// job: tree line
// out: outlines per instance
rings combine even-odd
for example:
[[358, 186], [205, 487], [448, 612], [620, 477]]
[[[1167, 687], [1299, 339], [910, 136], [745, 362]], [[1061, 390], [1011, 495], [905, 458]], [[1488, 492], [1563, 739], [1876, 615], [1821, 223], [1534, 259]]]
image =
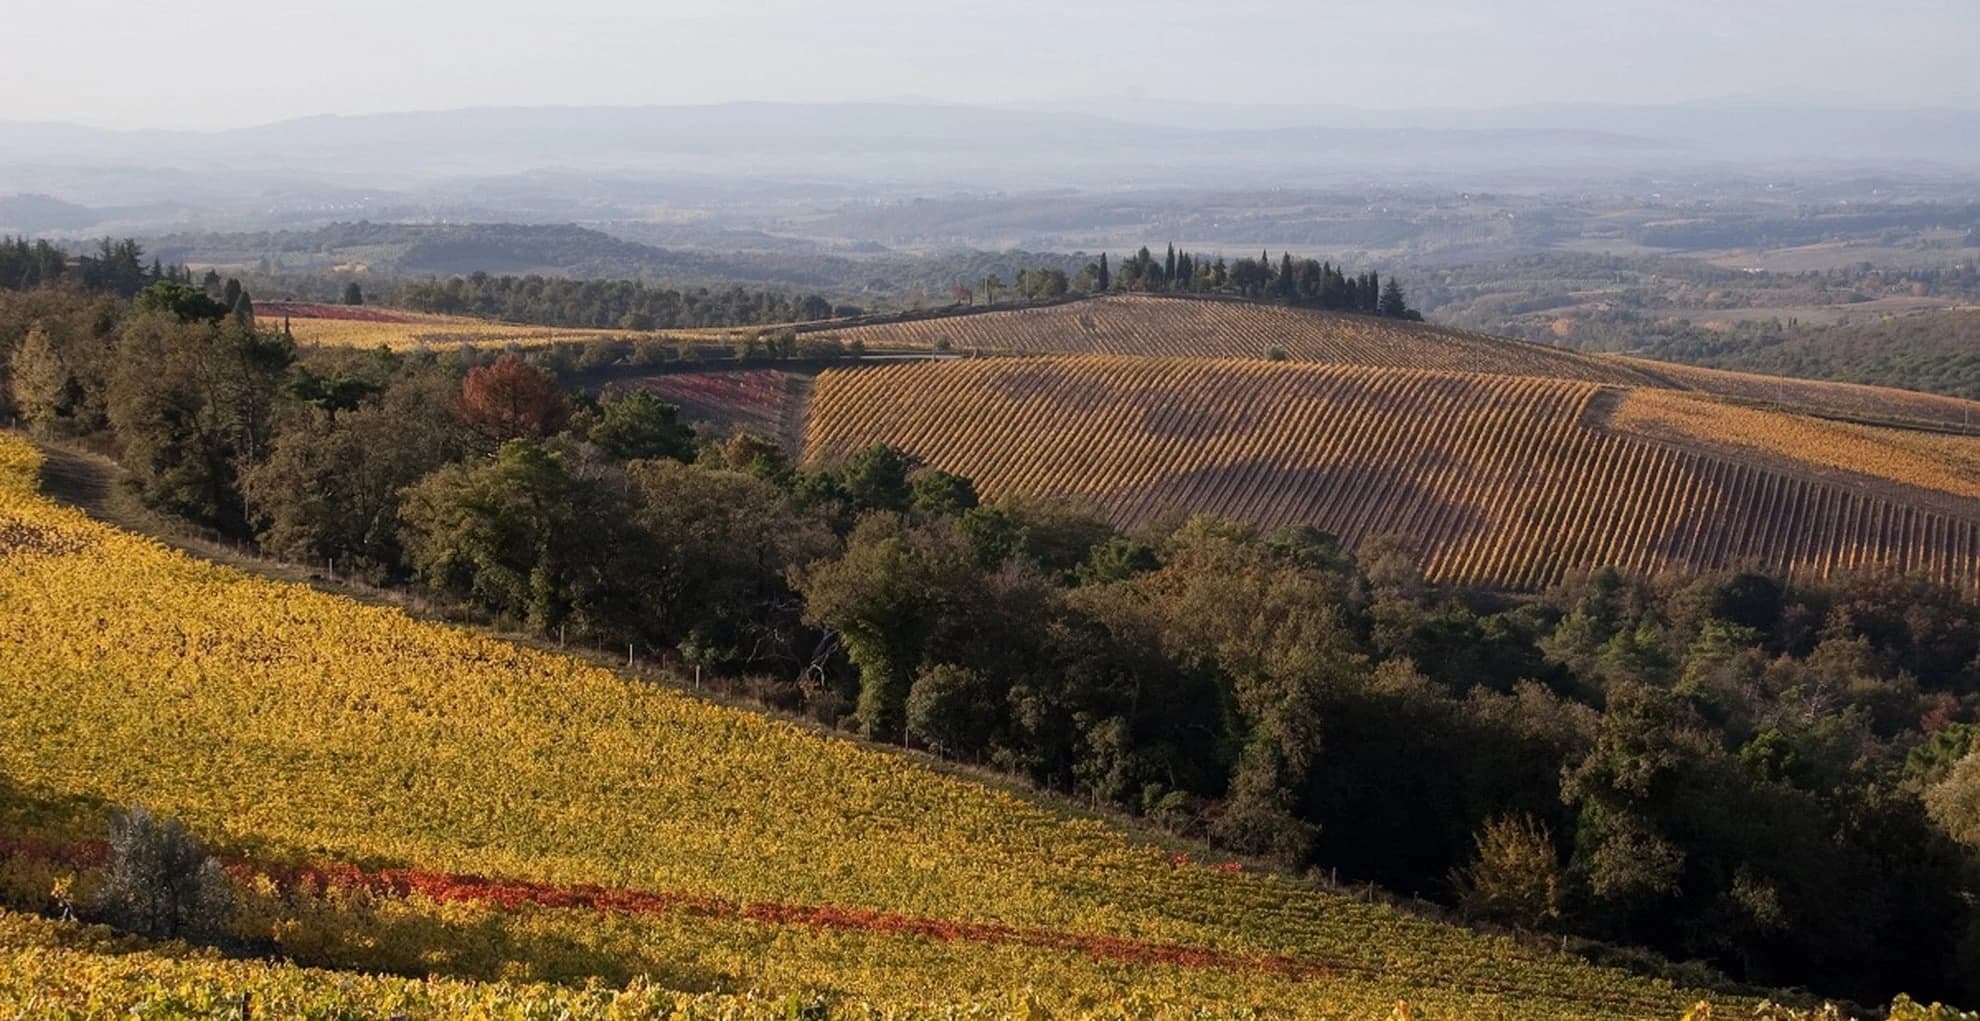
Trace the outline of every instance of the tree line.
[[1282, 254], [1276, 262], [1265, 252], [1256, 259], [1242, 257], [1228, 263], [1221, 255], [1213, 258], [1178, 250], [1172, 243], [1159, 259], [1145, 246], [1112, 266], [1105, 252], [1075, 275], [1054, 267], [1020, 270], [1010, 285], [994, 274], [983, 277], [974, 288], [958, 283], [951, 293], [957, 304], [973, 304], [979, 294], [988, 303], [995, 304], [999, 293], [1027, 301], [1055, 300], [1069, 295], [1136, 292], [1234, 296], [1304, 307], [1414, 320], [1423, 318], [1410, 304], [1402, 287], [1393, 276], [1385, 282], [1374, 270], [1352, 275], [1328, 262]]
[[130, 297], [148, 285], [162, 281], [191, 282], [190, 272], [183, 266], [166, 266], [154, 257], [147, 266], [143, 259], [143, 249], [135, 240], [102, 238], [94, 250], [75, 256], [44, 239], [0, 237], [0, 289], [23, 290], [69, 282], [90, 290]]
[[600, 399], [571, 391], [552, 363], [518, 353], [301, 350], [193, 285], [164, 279], [132, 298], [62, 287], [0, 294], [7, 410], [30, 429], [111, 449], [147, 504], [288, 558], [414, 590], [497, 623], [696, 667], [713, 682], [824, 723], [1004, 771], [1231, 849], [1441, 902], [1477, 921], [1653, 948], [1745, 979], [1871, 1001], [1895, 994], [1980, 997], [1980, 755], [1980, 607], [1922, 581], [1871, 574], [1797, 587], [1752, 572], [1640, 578], [1593, 571], [1530, 600], [1431, 585], [1406, 539], [1379, 540], [1353, 552], [1310, 526], [1269, 530], [1183, 514], [1125, 533], [1088, 506], [1043, 499], [985, 499], [970, 481], [881, 445], [833, 465], [798, 464], [764, 437], [697, 430], [668, 405], [638, 391]]
[[[496, 276], [477, 274], [401, 284], [388, 295], [386, 303], [416, 310], [566, 327], [644, 330], [777, 324], [859, 316], [865, 308], [832, 301], [817, 293], [800, 295], [772, 288], [678, 288], [634, 280], [585, 280], [537, 276]], [[1113, 269], [1105, 252], [1076, 275], [1053, 266], [1020, 268], [1009, 284], [992, 272], [971, 286], [958, 283], [950, 293], [957, 304], [996, 303], [1001, 299], [1031, 302], [1056, 300], [1070, 295], [1133, 292], [1237, 296], [1298, 306], [1407, 319], [1423, 318], [1409, 304], [1399, 281], [1370, 272], [1351, 275], [1329, 263], [1284, 254], [1276, 263], [1269, 258], [1209, 259], [1170, 247], [1163, 260], [1144, 247]]]
[[860, 307], [833, 304], [818, 294], [797, 295], [775, 288], [678, 288], [635, 280], [585, 280], [537, 276], [496, 276], [476, 274], [398, 285], [387, 302], [418, 311], [463, 315], [548, 326], [645, 330], [775, 324], [861, 314]]
[[1171, 243], [1164, 258], [1157, 258], [1146, 246], [1122, 261], [1117, 271], [1109, 271], [1104, 253], [1090, 271], [1098, 290], [1228, 294], [1307, 307], [1408, 319], [1422, 318], [1411, 309], [1399, 282], [1392, 277], [1385, 283], [1375, 271], [1351, 275], [1329, 263], [1283, 253], [1276, 263], [1264, 252], [1256, 260], [1245, 256], [1227, 264], [1222, 256], [1211, 259], [1178, 250]]

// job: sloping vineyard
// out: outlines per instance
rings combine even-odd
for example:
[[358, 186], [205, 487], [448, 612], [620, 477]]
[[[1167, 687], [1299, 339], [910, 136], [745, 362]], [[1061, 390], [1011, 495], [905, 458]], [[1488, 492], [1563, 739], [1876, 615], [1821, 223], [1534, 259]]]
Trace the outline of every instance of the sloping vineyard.
[[[663, 373], [630, 380], [607, 387], [608, 394], [642, 390], [676, 407], [683, 423], [711, 423], [723, 431], [748, 431], [782, 440], [790, 429], [789, 420], [802, 417], [801, 409], [809, 378], [772, 369]], [[793, 436], [788, 439], [794, 446], [800, 437]]]
[[[75, 843], [100, 834], [108, 807], [140, 801], [184, 821], [226, 855], [303, 868], [363, 864], [380, 895], [310, 901], [256, 886], [245, 897], [243, 937], [276, 945], [280, 956], [364, 972], [564, 982], [558, 986], [403, 981], [101, 946], [100, 934], [0, 913], [0, 1013], [49, 1016], [213, 1016], [252, 991], [266, 1016], [639, 1016], [676, 1009], [714, 1017], [789, 1016], [823, 993], [851, 1016], [1236, 1016], [1390, 1018], [1398, 1000], [1418, 1019], [1676, 1018], [1698, 995], [1527, 945], [1425, 920], [1252, 870], [1204, 866], [1130, 839], [1123, 831], [864, 747], [592, 667], [296, 586], [246, 576], [96, 523], [35, 494], [36, 456], [20, 439], [0, 437], [0, 813], [9, 839]], [[0, 846], [0, 893], [48, 897], [54, 875]], [[1714, 1017], [1756, 1017], [1751, 1005], [1728, 999]], [[421, 869], [438, 885], [386, 879]]]
[[1588, 358], [1562, 349], [1411, 322], [1240, 301], [1124, 295], [1021, 310], [980, 313], [853, 328], [837, 334], [847, 341], [860, 340], [868, 349], [945, 347], [957, 351], [1264, 359], [1275, 349], [1291, 361], [1547, 376], [1624, 384], [1649, 382], [1642, 374], [1622, 363]]
[[1642, 389], [1630, 391], [1608, 421], [1614, 429], [1736, 457], [1758, 457], [1793, 467], [1953, 494], [1967, 500], [1980, 500], [1980, 436], [1962, 436], [1878, 427], [1757, 409], [1669, 391]]
[[1980, 430], [1980, 402], [1886, 388], [1728, 372], [1625, 357], [1588, 355], [1544, 345], [1419, 323], [1235, 301], [1129, 295], [1099, 298], [1031, 309], [971, 314], [853, 328], [839, 334], [845, 341], [860, 340], [870, 349], [946, 347], [957, 352], [1054, 354], [1113, 354], [1141, 356], [1262, 359], [1277, 353], [1292, 361], [1546, 377], [1679, 390], [1804, 408], [1826, 415], [1895, 423], [1923, 423]]
[[1579, 567], [1612, 566], [1628, 570], [1705, 569], [1751, 562], [1804, 578], [1869, 566], [1918, 573], [1970, 588], [1980, 581], [1980, 503], [1949, 492], [1942, 501], [1963, 512], [1927, 510], [1888, 494], [1604, 429], [1601, 403], [1615, 399], [1616, 390], [1572, 380], [1259, 362], [1088, 357], [1061, 359], [995, 359], [827, 372], [816, 383], [806, 443], [807, 458], [830, 460], [883, 441], [976, 480], [985, 494], [1059, 494], [1091, 499], [1121, 525], [1141, 524], [1174, 509], [1217, 514], [1267, 527], [1295, 523], [1317, 524], [1353, 546], [1380, 535], [1407, 535], [1421, 543], [1433, 579], [1515, 589], [1543, 587]]
[[1600, 356], [1600, 360], [1645, 375], [1650, 386], [1720, 396], [1769, 407], [1803, 408], [1832, 416], [1862, 420], [1869, 423], [1925, 423], [1980, 436], [1980, 402], [1942, 395], [1870, 385], [1773, 376], [1670, 363], [1623, 356]]

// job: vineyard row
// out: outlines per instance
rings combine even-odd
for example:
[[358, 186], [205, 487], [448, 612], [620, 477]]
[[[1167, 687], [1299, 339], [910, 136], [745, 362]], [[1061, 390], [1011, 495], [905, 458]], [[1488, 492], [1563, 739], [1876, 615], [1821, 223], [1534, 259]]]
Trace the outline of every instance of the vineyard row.
[[1758, 565], [1797, 577], [1826, 577], [1853, 568], [1883, 567], [1969, 587], [1980, 581], [1980, 517], [1922, 509], [1875, 490], [1785, 472], [1592, 427], [1583, 421], [1601, 387], [1571, 380], [1288, 364], [1091, 357], [973, 361], [829, 372], [817, 382], [806, 440], [806, 457], [831, 460], [873, 443], [887, 442], [975, 480], [986, 495], [1065, 495], [1091, 499], [1121, 526], [1141, 525], [1174, 508], [1220, 515], [1259, 525], [1314, 524], [1354, 546], [1379, 535], [1406, 535], [1420, 544], [1434, 579], [1514, 589], [1542, 588], [1578, 568], [1606, 566], [1645, 571]]

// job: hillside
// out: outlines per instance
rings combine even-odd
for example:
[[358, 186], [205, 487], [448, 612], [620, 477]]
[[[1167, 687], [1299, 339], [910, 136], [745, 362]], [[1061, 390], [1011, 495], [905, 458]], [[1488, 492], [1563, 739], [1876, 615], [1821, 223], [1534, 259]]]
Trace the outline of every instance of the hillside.
[[[1812, 443], [1770, 430], [1810, 429], [1806, 420], [1703, 401], [1673, 416], [1654, 394], [1565, 379], [1280, 363], [1089, 356], [1057, 359], [990, 359], [828, 371], [816, 381], [805, 448], [808, 459], [830, 461], [877, 442], [898, 445], [931, 464], [973, 478], [987, 495], [1052, 494], [1091, 499], [1119, 525], [1146, 524], [1174, 509], [1212, 513], [1266, 526], [1313, 523], [1354, 546], [1378, 536], [1401, 533], [1421, 542], [1431, 578], [1525, 590], [1546, 585], [1581, 567], [1612, 566], [1627, 570], [1702, 569], [1756, 563], [1802, 579], [1871, 566], [1921, 573], [1968, 588], [1980, 585], [1980, 481], [1967, 446], [1955, 460], [1866, 429]], [[1743, 416], [1744, 432], [1694, 424], [1696, 408]]]
[[625, 338], [648, 335], [624, 331], [562, 328], [500, 323], [476, 318], [367, 307], [352, 307], [301, 302], [256, 302], [257, 316], [264, 326], [285, 326], [299, 343], [362, 348], [383, 347], [397, 352], [424, 347], [440, 349], [465, 346], [522, 347], [589, 341], [601, 336]]
[[771, 438], [793, 450], [802, 447], [805, 411], [812, 378], [806, 374], [769, 369], [745, 369], [732, 371], [676, 372], [639, 377], [604, 388], [607, 396], [634, 389], [650, 393], [678, 409], [680, 420], [714, 436], [747, 432]]
[[[1206, 866], [1004, 791], [922, 767], [905, 758], [621, 677], [604, 669], [205, 563], [53, 505], [34, 491], [37, 460], [24, 443], [0, 438], [0, 606], [0, 819], [5, 821], [0, 889], [14, 906], [45, 904], [51, 881], [90, 856], [108, 807], [140, 801], [184, 820], [256, 880], [243, 887], [245, 933], [306, 965], [465, 979], [640, 982], [623, 1008], [699, 993], [743, 1016], [791, 1013], [789, 995], [860, 1011], [1066, 1012], [1158, 1016], [1256, 1011], [1291, 1017], [1526, 1019], [1677, 1017], [1698, 995], [1236, 866]], [[143, 953], [63, 925], [0, 916], [0, 1003], [74, 1003], [85, 1017], [140, 1001], [183, 1011], [261, 989], [276, 1010], [356, 1004], [381, 1013], [531, 1003], [596, 1016], [611, 1006], [611, 992], [441, 983], [393, 990], [391, 981]], [[1723, 999], [1713, 1017], [1755, 1017], [1751, 1003]], [[1536, 402], [1573, 401], [1568, 384], [1544, 384]]]
[[1818, 378], [1853, 378], [1884, 385], [1907, 386], [1980, 400], [1980, 307], [1971, 306], [1833, 325], [1795, 327], [1765, 342], [1742, 345], [1711, 360], [1720, 367], [1763, 372], [1779, 372]]
[[1564, 350], [1410, 322], [1241, 301], [1131, 295], [1118, 295], [1029, 309], [996, 311], [854, 328], [838, 332], [845, 341], [860, 340], [870, 348], [946, 347], [958, 351], [1265, 359], [1275, 348], [1291, 360], [1555, 377], [1638, 385], [1649, 381], [1626, 366], [1606, 363]]
[[1549, 377], [1631, 386], [1650, 386], [1712, 394], [1763, 403], [1785, 403], [1826, 415], [1957, 426], [1980, 424], [1980, 403], [1908, 391], [1752, 375], [1613, 356], [1593, 356], [1544, 345], [1418, 323], [1243, 302], [1124, 294], [1039, 308], [992, 312], [859, 327], [838, 332], [845, 341], [860, 340], [869, 348], [945, 346], [962, 351], [1264, 359], [1275, 353], [1295, 361]]

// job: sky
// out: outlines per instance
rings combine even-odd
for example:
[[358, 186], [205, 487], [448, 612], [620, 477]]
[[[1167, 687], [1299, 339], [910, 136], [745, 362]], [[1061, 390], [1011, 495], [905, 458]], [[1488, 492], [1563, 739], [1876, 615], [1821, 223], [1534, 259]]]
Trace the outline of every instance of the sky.
[[1406, 4], [1301, 0], [1010, 0], [961, 4], [941, 0], [532, 0], [101, 0], [95, 3], [25, 4], [0, 20], [10, 41], [0, 65], [0, 120], [56, 120], [119, 128], [226, 129], [300, 116], [505, 105], [619, 105], [896, 99], [1034, 106], [1108, 98], [1361, 107], [1490, 107], [1552, 102], [1659, 103], [1721, 98], [1980, 107], [1980, 4], [1972, 0], [1477, 0], [1413, 0]]

